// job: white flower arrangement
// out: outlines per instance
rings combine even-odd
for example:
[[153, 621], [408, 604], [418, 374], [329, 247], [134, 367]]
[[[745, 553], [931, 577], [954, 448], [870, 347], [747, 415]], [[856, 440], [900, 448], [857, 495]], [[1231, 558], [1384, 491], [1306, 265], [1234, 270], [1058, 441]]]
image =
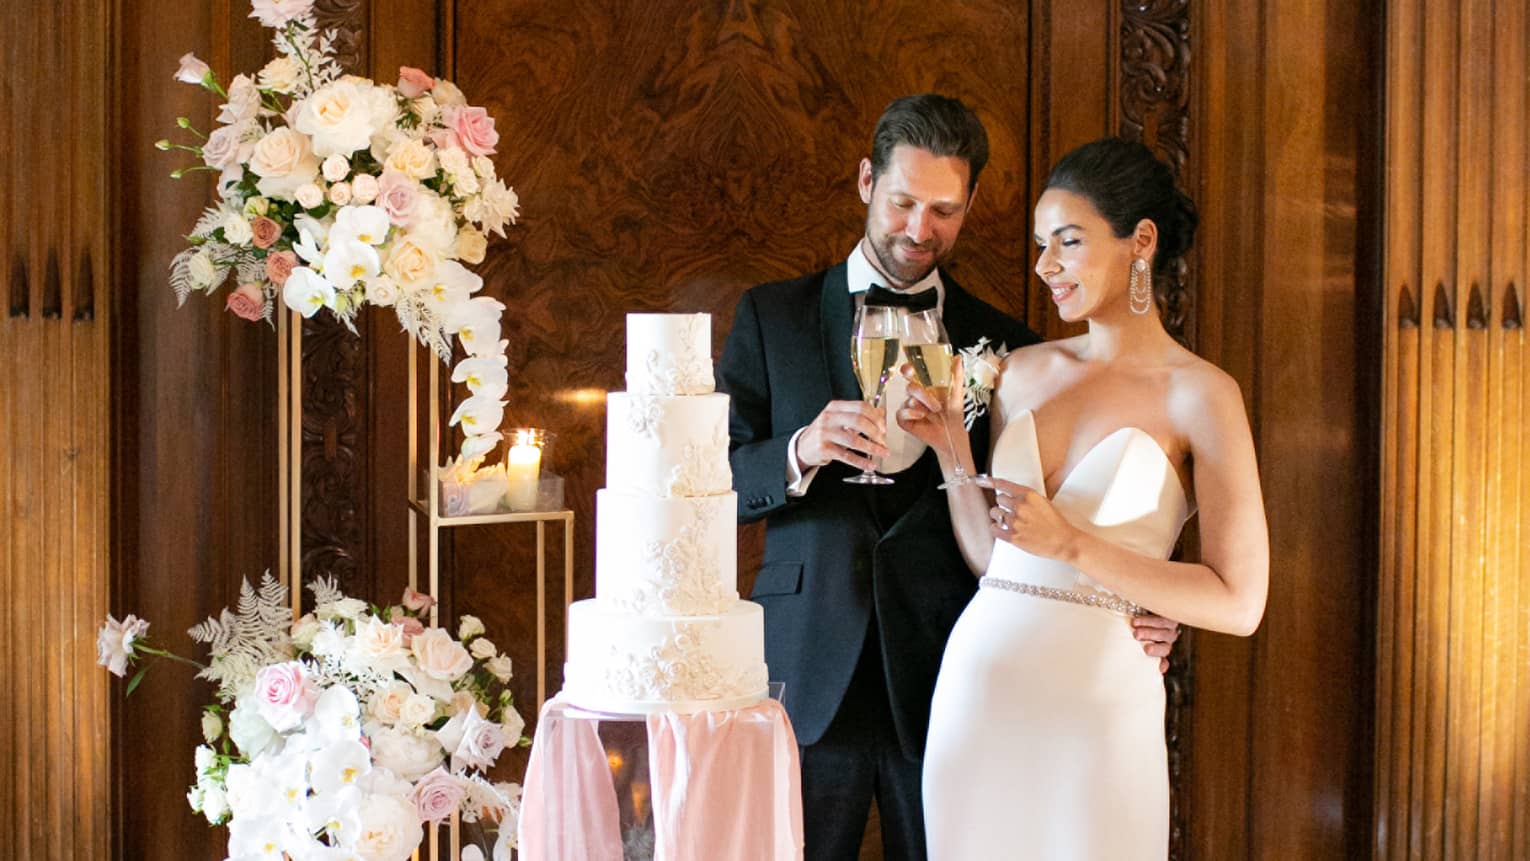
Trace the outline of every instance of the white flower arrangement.
[[[294, 861], [357, 856], [378, 861], [403, 861], [421, 844], [424, 822], [442, 822], [457, 812], [464, 822], [498, 822], [496, 858], [513, 849], [521, 787], [489, 781], [484, 775], [507, 746], [530, 744], [509, 690], [510, 660], [485, 638], [482, 622], [464, 615], [458, 638], [422, 622], [434, 599], [407, 589], [399, 605], [381, 609], [341, 594], [330, 581], [314, 583], [315, 611], [293, 622], [286, 589], [267, 572], [258, 590], [244, 583], [237, 613], [226, 610], [189, 631], [192, 640], [209, 645], [210, 659], [205, 666], [145, 643], [149, 624], [131, 615], [122, 623], [109, 616], [98, 637], [98, 662], [120, 677], [146, 654], [200, 666], [199, 677], [218, 684], [217, 702], [205, 708], [201, 726], [205, 743], [194, 750], [196, 780], [186, 798], [210, 823], [229, 826], [228, 857], [235, 860], [286, 856]], [[148, 669], [144, 665], [127, 685], [130, 694]]]
[[497, 363], [501, 373], [454, 374], [472, 392], [451, 420], [467, 435], [460, 460], [477, 464], [496, 443], [507, 387], [500, 301], [479, 295], [484, 280], [466, 267], [483, 261], [489, 233], [503, 235], [519, 214], [517, 194], [496, 175], [491, 158], [500, 138], [485, 108], [470, 106], [457, 86], [403, 66], [396, 86], [344, 74], [336, 63], [329, 33], [317, 31], [310, 0], [252, 0], [252, 16], [273, 30], [277, 56], [254, 76], [238, 74], [224, 88], [207, 64], [187, 53], [175, 77], [224, 98], [213, 129], [204, 136], [183, 116], [177, 124], [201, 140], [193, 145], [159, 141], [158, 148], [192, 152], [203, 163], [171, 173], [176, 178], [201, 170], [218, 172], [218, 204], [207, 209], [187, 237], [190, 245], [172, 260], [170, 282], [182, 304], [193, 291], [211, 294], [232, 279], [225, 307], [243, 319], [272, 321], [277, 299], [307, 318], [325, 308], [354, 332], [356, 315], [365, 304], [393, 308], [403, 328], [450, 365], [455, 335], [470, 363]]
[[989, 345], [989, 341], [985, 335], [973, 345], [959, 351], [963, 361], [964, 385], [964, 426], [970, 431], [976, 419], [987, 413], [993, 390], [1003, 362], [1009, 352], [1007, 345], [1001, 344], [996, 348]]

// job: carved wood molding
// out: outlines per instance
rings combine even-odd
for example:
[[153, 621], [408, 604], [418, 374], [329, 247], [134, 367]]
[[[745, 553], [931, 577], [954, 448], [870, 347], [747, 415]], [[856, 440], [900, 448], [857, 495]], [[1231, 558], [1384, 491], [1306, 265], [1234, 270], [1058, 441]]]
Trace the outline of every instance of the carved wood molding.
[[[1171, 165], [1181, 187], [1188, 187], [1189, 141], [1189, 115], [1190, 29], [1188, 0], [1124, 0], [1121, 30], [1121, 135], [1144, 141]], [[1192, 274], [1186, 260], [1181, 260], [1163, 280], [1157, 295], [1165, 325], [1175, 338], [1188, 346], [1194, 347], [1193, 324], [1188, 312], [1193, 300]]]
[[[1123, 0], [1120, 39], [1121, 135], [1143, 141], [1170, 164], [1180, 188], [1189, 187], [1189, 79], [1191, 54], [1189, 0]], [[1187, 858], [1186, 792], [1190, 783], [1189, 711], [1194, 691], [1194, 635], [1187, 630], [1179, 641], [1166, 678], [1166, 733], [1171, 791], [1170, 834], [1170, 859]], [[1188, 262], [1181, 258], [1159, 282], [1156, 297], [1165, 327], [1179, 341], [1193, 350], [1196, 338], [1189, 312], [1193, 297], [1192, 275]]]
[[[333, 318], [317, 316], [303, 323], [302, 486], [302, 567], [305, 577], [333, 576], [346, 594], [372, 595], [371, 566], [366, 558], [368, 481], [366, 433], [363, 424], [368, 398], [366, 341], [368, 330], [366, 314], [357, 316], [355, 336]], [[364, 33], [369, 4], [363, 0], [319, 0], [313, 5], [317, 27], [330, 32], [338, 62], [348, 72], [365, 74], [366, 47]]]

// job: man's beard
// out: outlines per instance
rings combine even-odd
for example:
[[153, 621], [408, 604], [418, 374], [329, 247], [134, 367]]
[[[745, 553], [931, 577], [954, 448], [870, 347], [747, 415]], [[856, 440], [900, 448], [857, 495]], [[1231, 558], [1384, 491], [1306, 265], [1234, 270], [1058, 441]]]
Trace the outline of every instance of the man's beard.
[[[881, 242], [873, 241], [868, 242], [884, 274], [898, 282], [897, 286], [910, 286], [920, 281], [927, 276], [946, 258], [947, 254], [934, 243], [919, 245], [909, 242], [899, 236], [887, 236]], [[895, 255], [895, 249], [900, 246], [906, 248], [922, 248], [932, 252], [932, 257], [928, 265], [901, 263]]]

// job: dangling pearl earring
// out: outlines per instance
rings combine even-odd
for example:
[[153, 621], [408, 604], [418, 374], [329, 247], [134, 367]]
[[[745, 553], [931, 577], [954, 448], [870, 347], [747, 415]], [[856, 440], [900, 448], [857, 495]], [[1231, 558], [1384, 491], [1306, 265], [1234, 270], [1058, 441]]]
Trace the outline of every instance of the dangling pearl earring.
[[1137, 258], [1132, 262], [1129, 279], [1129, 306], [1132, 313], [1140, 315], [1148, 313], [1154, 306], [1154, 298], [1151, 272], [1145, 259]]

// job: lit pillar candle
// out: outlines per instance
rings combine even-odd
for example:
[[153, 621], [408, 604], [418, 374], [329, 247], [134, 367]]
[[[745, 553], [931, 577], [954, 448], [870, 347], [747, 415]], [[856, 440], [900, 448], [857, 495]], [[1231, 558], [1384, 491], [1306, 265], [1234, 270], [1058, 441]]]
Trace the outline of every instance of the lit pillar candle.
[[542, 452], [540, 447], [529, 443], [518, 443], [510, 447], [505, 464], [506, 476], [508, 484], [508, 504], [512, 511], [530, 511], [534, 508], [538, 494], [540, 461]]

